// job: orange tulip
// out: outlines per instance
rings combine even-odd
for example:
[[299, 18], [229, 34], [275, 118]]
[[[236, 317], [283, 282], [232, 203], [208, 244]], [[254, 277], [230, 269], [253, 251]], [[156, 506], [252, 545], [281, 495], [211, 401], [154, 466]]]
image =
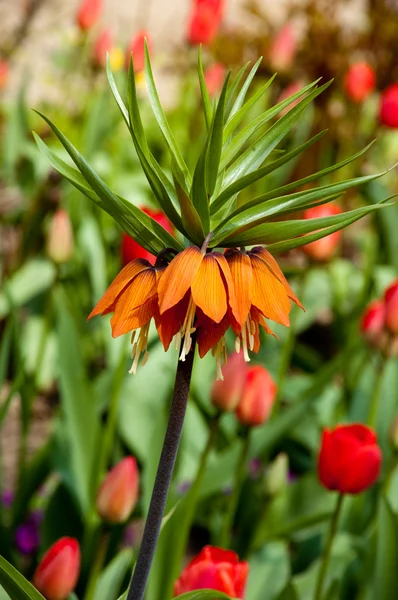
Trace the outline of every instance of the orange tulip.
[[139, 73], [143, 71], [145, 66], [144, 40], [146, 40], [150, 54], [152, 50], [152, 45], [150, 36], [148, 32], [143, 30], [133, 36], [127, 49], [126, 54], [126, 68], [128, 68], [130, 61], [131, 54], [133, 55], [134, 67], [135, 73]]
[[109, 471], [98, 492], [96, 504], [97, 510], [103, 519], [111, 523], [121, 523], [125, 522], [132, 512], [137, 501], [139, 489], [139, 475], [136, 461], [134, 457], [129, 456], [121, 460], [114, 468]]
[[74, 589], [78, 579], [80, 567], [80, 552], [79, 545], [76, 539], [68, 537], [63, 537], [50, 547], [41, 560], [34, 574], [33, 581], [34, 586], [44, 595], [47, 600], [65, 600]]
[[58, 209], [52, 217], [49, 228], [46, 243], [46, 247], [47, 253], [53, 261], [60, 264], [68, 261], [72, 257], [74, 250], [74, 242], [72, 225], [68, 213], [64, 210]]
[[269, 418], [277, 391], [277, 387], [271, 376], [264, 367], [258, 365], [253, 367], [248, 368], [242, 396], [236, 410], [236, 416], [242, 424], [249, 426], [261, 425]]
[[228, 361], [222, 369], [222, 379], [218, 379], [214, 381], [211, 392], [211, 400], [213, 404], [221, 410], [226, 411], [233, 411], [238, 405], [243, 389], [245, 383], [247, 367], [244, 359], [242, 353], [233, 353], [228, 357]]

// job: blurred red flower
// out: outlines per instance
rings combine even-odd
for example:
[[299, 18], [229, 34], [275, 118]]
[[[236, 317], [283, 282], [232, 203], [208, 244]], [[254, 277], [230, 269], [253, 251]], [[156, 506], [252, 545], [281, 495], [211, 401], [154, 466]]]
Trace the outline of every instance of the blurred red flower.
[[286, 23], [276, 35], [271, 44], [269, 52], [269, 62], [272, 69], [276, 71], [286, 71], [292, 66], [297, 50], [297, 41], [294, 29], [291, 23]]
[[249, 568], [248, 562], [239, 562], [239, 558], [236, 553], [219, 548], [210, 546], [206, 546], [186, 567], [175, 584], [174, 591], [175, 596], [183, 594], [192, 591], [203, 589], [213, 589], [224, 593], [233, 598], [243, 600]]
[[351, 424], [347, 425], [339, 425], [333, 430], [325, 429], [323, 432], [318, 462], [318, 473], [321, 483], [328, 489], [350, 494], [358, 494], [370, 487], [376, 482], [380, 471], [382, 459], [381, 450], [377, 443], [376, 433], [370, 428], [361, 424]]
[[68, 261], [73, 256], [74, 248], [73, 230], [69, 215], [64, 209], [58, 209], [54, 214], [51, 219], [47, 236], [46, 245], [47, 254], [53, 261], [60, 264]]
[[[312, 258], [319, 261], [326, 261], [331, 258], [339, 245], [342, 233], [341, 230], [305, 245], [302, 248], [305, 253]], [[323, 218], [341, 214], [342, 211], [337, 204], [330, 202], [327, 204], [314, 207], [306, 210], [303, 215], [305, 219]]]
[[222, 369], [222, 373], [223, 379], [218, 379], [214, 381], [211, 392], [211, 400], [213, 404], [221, 410], [226, 411], [231, 411], [235, 410], [241, 398], [246, 379], [247, 366], [242, 352], [238, 353], [235, 352], [228, 356], [228, 360]]
[[3, 59], [4, 60], [0, 60], [0, 91], [6, 87], [8, 81], [9, 71], [9, 64], [7, 60]]
[[384, 296], [385, 308], [385, 324], [389, 331], [395, 335], [398, 335], [398, 280], [395, 280], [387, 289]]
[[382, 94], [381, 99], [380, 114], [379, 116], [381, 124], [385, 125], [391, 128], [398, 128], [398, 82], [388, 87]]
[[268, 371], [263, 367], [258, 365], [247, 368], [244, 388], [239, 403], [236, 409], [236, 416], [241, 423], [248, 426], [254, 426], [263, 424], [269, 418], [276, 395], [277, 387], [274, 381]]
[[[153, 265], [155, 261], [155, 257], [149, 252], [141, 246], [133, 239], [125, 233], [123, 233], [121, 248], [122, 265], [126, 265], [133, 260], [139, 258], [143, 258], [147, 260]], [[174, 233], [174, 228], [162, 211], [152, 209], [140, 206], [140, 208], [148, 215], [168, 231], [172, 236]]]
[[366, 62], [359, 62], [350, 66], [344, 78], [344, 88], [347, 95], [354, 102], [359, 103], [366, 99], [371, 94], [375, 88], [376, 82], [376, 77], [374, 69]]
[[148, 50], [151, 55], [152, 51], [152, 42], [149, 34], [146, 30], [142, 30], [133, 36], [127, 48], [126, 53], [126, 68], [128, 68], [130, 61], [131, 53], [133, 56], [134, 68], [135, 74], [143, 71], [145, 66], [145, 62], [144, 41], [146, 40], [148, 46]]
[[101, 15], [102, 9], [102, 0], [82, 0], [79, 7], [76, 17], [76, 21], [79, 27], [82, 31], [86, 31], [92, 28], [98, 21]]
[[100, 33], [95, 42], [93, 49], [93, 61], [96, 66], [101, 67], [106, 67], [106, 61], [107, 53], [110, 53], [113, 47], [113, 37], [111, 32], [109, 29], [105, 29]]
[[206, 69], [204, 76], [206, 85], [210, 96], [214, 96], [218, 94], [221, 90], [223, 85], [226, 73], [225, 67], [220, 63], [215, 63]]
[[216, 36], [218, 31], [223, 12], [223, 3], [219, 0], [197, 0], [194, 4], [193, 11], [189, 22], [187, 38], [189, 43], [193, 45], [197, 45], [201, 44], [206, 45], [210, 44]]
[[372, 345], [380, 346], [384, 338], [383, 334], [385, 323], [385, 317], [386, 313], [384, 300], [375, 300], [368, 305], [362, 317], [361, 326], [361, 330], [363, 335], [368, 341]]
[[33, 578], [33, 585], [44, 595], [47, 600], [65, 600], [74, 589], [78, 579], [80, 568], [80, 552], [79, 545], [76, 539], [69, 537], [63, 537], [53, 544], [44, 555], [35, 572]]
[[98, 492], [96, 503], [97, 510], [103, 519], [111, 523], [121, 523], [125, 522], [132, 512], [137, 501], [139, 489], [139, 474], [136, 461], [134, 457], [129, 456], [124, 458], [114, 467], [107, 474]]

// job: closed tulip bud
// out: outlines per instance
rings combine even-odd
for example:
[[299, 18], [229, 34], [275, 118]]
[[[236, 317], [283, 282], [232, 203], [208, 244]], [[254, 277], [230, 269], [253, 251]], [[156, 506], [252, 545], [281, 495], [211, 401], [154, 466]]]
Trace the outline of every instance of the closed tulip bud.
[[214, 381], [211, 392], [211, 402], [222, 411], [234, 411], [239, 403], [242, 394], [246, 379], [247, 366], [242, 353], [234, 353], [229, 356], [226, 364], [222, 369], [222, 373], [223, 379], [218, 379]]
[[143, 30], [133, 36], [129, 45], [126, 52], [126, 68], [128, 68], [130, 61], [131, 53], [133, 57], [134, 69], [135, 73], [139, 73], [143, 71], [145, 66], [145, 62], [144, 41], [146, 40], [148, 48], [149, 53], [152, 54], [152, 44], [150, 36], [147, 31]]
[[136, 460], [132, 457], [126, 457], [119, 462], [114, 468], [109, 471], [98, 492], [96, 504], [97, 510], [101, 517], [108, 522], [113, 523], [122, 523], [126, 521], [132, 512], [137, 501], [139, 488], [139, 475]]
[[235, 552], [230, 551], [215, 547], [209, 546], [205, 546], [202, 550], [185, 568], [174, 586], [174, 595], [178, 596], [195, 590], [208, 589], [214, 590], [222, 592], [232, 598], [243, 600], [249, 571], [249, 566], [247, 562], [239, 562], [239, 558]]
[[385, 324], [388, 330], [394, 335], [398, 335], [398, 279], [389, 286], [385, 292], [384, 298], [385, 306]]
[[80, 552], [79, 545], [76, 539], [68, 537], [63, 537], [50, 547], [41, 560], [34, 574], [33, 583], [37, 590], [48, 600], [65, 600], [75, 588], [78, 579], [80, 567]]
[[277, 391], [277, 387], [268, 371], [263, 366], [254, 366], [248, 368], [246, 372], [246, 377], [242, 395], [236, 410], [236, 415], [238, 419], [243, 425], [250, 426], [261, 425], [269, 418]]
[[[138, 258], [142, 258], [147, 260], [153, 264], [155, 263], [155, 256], [142, 247], [136, 241], [126, 234], [123, 234], [121, 248], [121, 256], [123, 265], [126, 265], [133, 260]], [[174, 234], [174, 228], [162, 211], [154, 210], [145, 207], [141, 207], [142, 210], [165, 229], [172, 235]]]
[[297, 42], [296, 35], [291, 23], [287, 23], [276, 35], [271, 45], [269, 52], [269, 61], [271, 68], [277, 71], [286, 71], [291, 68], [297, 51]]
[[325, 429], [323, 432], [318, 462], [318, 473], [320, 481], [327, 489], [349, 494], [359, 494], [374, 484], [379, 476], [382, 459], [381, 450], [377, 443], [376, 433], [370, 428], [361, 424], [351, 424], [349, 425], [339, 425], [333, 430]]
[[391, 128], [398, 128], [398, 82], [388, 87], [382, 94], [381, 99], [380, 112], [379, 116], [381, 124], [385, 125]]
[[[305, 245], [302, 248], [305, 253], [313, 259], [319, 261], [327, 261], [334, 255], [340, 243], [342, 233], [340, 230], [320, 239]], [[304, 212], [304, 218], [306, 219], [323, 218], [341, 214], [341, 210], [337, 204], [330, 202], [330, 203], [308, 209]]]
[[200, 45], [198, 44], [208, 45], [213, 41], [217, 34], [221, 18], [221, 11], [215, 3], [203, 1], [197, 4], [191, 16], [188, 29], [187, 40], [191, 45]]
[[113, 39], [112, 34], [110, 30], [106, 29], [101, 32], [97, 38], [94, 45], [93, 50], [93, 61], [96, 66], [103, 68], [106, 66], [107, 53], [110, 53], [113, 47]]
[[221, 90], [224, 82], [226, 70], [224, 66], [220, 63], [215, 63], [206, 70], [204, 74], [205, 82], [210, 96], [214, 96], [218, 94]]
[[9, 69], [9, 65], [7, 60], [0, 60], [0, 91], [4, 89], [6, 86], [8, 81]]
[[102, 9], [102, 0], [82, 0], [76, 17], [77, 24], [82, 31], [87, 31], [91, 29], [98, 21], [101, 15]]
[[375, 300], [368, 305], [363, 315], [361, 323], [361, 331], [366, 340], [373, 346], [380, 347], [383, 345], [384, 339], [385, 313], [386, 314], [384, 301], [380, 300]]
[[366, 62], [359, 62], [350, 66], [344, 78], [344, 88], [348, 98], [357, 103], [361, 103], [363, 101], [372, 93], [375, 88], [376, 82], [376, 77], [374, 69]]
[[59, 209], [54, 214], [50, 223], [47, 237], [46, 248], [48, 256], [55, 262], [59, 264], [67, 262], [73, 254], [74, 248], [73, 232], [72, 227], [68, 213], [65, 210]]

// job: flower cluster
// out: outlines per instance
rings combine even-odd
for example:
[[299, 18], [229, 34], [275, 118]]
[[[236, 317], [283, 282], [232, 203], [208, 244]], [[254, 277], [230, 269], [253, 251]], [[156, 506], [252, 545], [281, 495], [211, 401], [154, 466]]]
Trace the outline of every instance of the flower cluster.
[[361, 325], [362, 333], [369, 344], [389, 354], [396, 354], [398, 337], [398, 280], [395, 280], [386, 290], [383, 297], [375, 300], [370, 303], [363, 314]]
[[[217, 360], [218, 376], [222, 379], [222, 359], [226, 360], [225, 334], [230, 326], [236, 335], [236, 351], [242, 348], [245, 361], [249, 360], [248, 350], [257, 352], [259, 348], [259, 325], [268, 333], [272, 333], [265, 319], [270, 319], [285, 326], [289, 325], [290, 300], [301, 306], [274, 258], [262, 247], [256, 247], [249, 251], [229, 249], [225, 255], [192, 245], [176, 255], [166, 267], [161, 254], [153, 267], [146, 259], [132, 260], [117, 276], [88, 317], [113, 313], [111, 324], [113, 337], [132, 332], [133, 362], [131, 372], [135, 373], [141, 354], [145, 354], [142, 363], [147, 361], [147, 351], [150, 322], [154, 319], [160, 340], [167, 351], [175, 335], [177, 347], [181, 343], [180, 359], [184, 361], [192, 345], [192, 335], [196, 334], [200, 357], [204, 356], [210, 349]], [[138, 329], [138, 341], [134, 340]]]

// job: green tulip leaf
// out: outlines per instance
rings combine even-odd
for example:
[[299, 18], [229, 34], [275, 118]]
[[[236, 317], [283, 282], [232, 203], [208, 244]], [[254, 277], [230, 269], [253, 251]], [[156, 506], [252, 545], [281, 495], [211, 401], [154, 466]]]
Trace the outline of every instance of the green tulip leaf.
[[1, 556], [0, 557], [0, 583], [8, 594], [12, 600], [45, 600], [44, 598], [29, 581]]

